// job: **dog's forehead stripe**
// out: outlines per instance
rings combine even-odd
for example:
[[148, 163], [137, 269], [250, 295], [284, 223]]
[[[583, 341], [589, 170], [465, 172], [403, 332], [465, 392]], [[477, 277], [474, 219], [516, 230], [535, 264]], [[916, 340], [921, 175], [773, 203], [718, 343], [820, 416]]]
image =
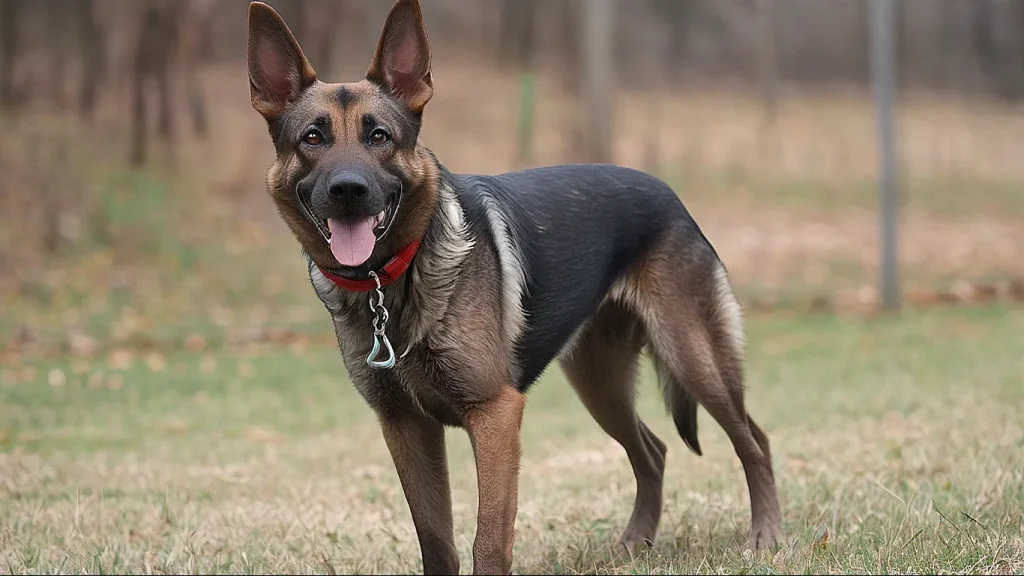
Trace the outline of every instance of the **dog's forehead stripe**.
[[341, 86], [338, 90], [337, 97], [338, 101], [343, 108], [347, 108], [357, 99], [359, 95], [345, 86]]

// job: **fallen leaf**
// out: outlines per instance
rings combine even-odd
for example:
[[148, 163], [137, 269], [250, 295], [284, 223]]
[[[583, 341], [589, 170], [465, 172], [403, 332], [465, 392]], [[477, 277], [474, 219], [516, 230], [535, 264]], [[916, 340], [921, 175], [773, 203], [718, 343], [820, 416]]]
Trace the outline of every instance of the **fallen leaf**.
[[87, 380], [86, 384], [88, 388], [95, 389], [102, 388], [104, 384], [104, 374], [100, 369], [89, 376]]
[[193, 352], [200, 352], [206, 348], [206, 344], [205, 340], [201, 335], [193, 333], [187, 337], [184, 344], [186, 349]]
[[69, 334], [68, 341], [68, 347], [72, 356], [83, 357], [91, 357], [96, 353], [98, 346], [96, 340], [85, 334], [77, 332]]
[[950, 292], [962, 303], [969, 303], [977, 299], [977, 289], [968, 281], [964, 279], [959, 279], [954, 281], [950, 288]]
[[72, 373], [79, 376], [87, 374], [90, 370], [90, 366], [89, 362], [82, 360], [77, 360], [72, 363], [71, 370]]
[[813, 534], [811, 541], [812, 547], [818, 548], [818, 547], [822, 548], [827, 547], [828, 541], [830, 534], [829, 529], [826, 523], [821, 523]]
[[186, 423], [179, 419], [169, 419], [164, 422], [164, 426], [167, 432], [174, 434], [182, 434], [186, 432], [188, 428]]
[[249, 427], [246, 431], [247, 438], [262, 443], [280, 443], [283, 439], [282, 435], [272, 430], [253, 426], [255, 427]]
[[48, 379], [49, 384], [53, 387], [62, 387], [66, 384], [67, 378], [65, 374], [62, 369], [56, 368], [49, 370]]
[[777, 553], [773, 556], [772, 563], [775, 567], [781, 568], [785, 567], [785, 563], [789, 556], [789, 549], [785, 547], [781, 547]]
[[108, 357], [108, 363], [110, 367], [116, 370], [124, 370], [130, 368], [133, 360], [132, 354], [129, 350], [122, 348], [117, 348], [119, 349], [112, 350]]
[[147, 355], [146, 362], [147, 367], [153, 372], [162, 372], [166, 368], [167, 362], [163, 356], [155, 352]]

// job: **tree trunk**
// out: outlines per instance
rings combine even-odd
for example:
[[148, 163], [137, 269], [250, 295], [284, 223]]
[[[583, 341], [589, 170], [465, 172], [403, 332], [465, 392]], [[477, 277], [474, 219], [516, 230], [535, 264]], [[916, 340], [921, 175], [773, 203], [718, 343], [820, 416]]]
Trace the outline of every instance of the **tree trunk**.
[[614, 59], [613, 41], [615, 0], [587, 0], [586, 8], [583, 12], [584, 34], [583, 72], [587, 114], [587, 158], [590, 163], [606, 163], [612, 161], [612, 129], [614, 125], [613, 107]]
[[141, 12], [132, 77], [132, 99], [131, 134], [129, 160], [131, 165], [136, 167], [145, 164], [147, 157], [147, 125], [146, 84], [156, 65], [157, 53], [159, 46], [159, 31], [161, 14], [156, 0], [146, 0]]
[[[559, 2], [560, 32], [560, 50], [564, 73], [561, 75], [565, 92], [573, 101], [582, 102], [582, 87], [584, 80], [582, 64], [582, 53], [584, 48], [580, 31], [582, 24], [582, 11], [586, 8], [583, 3], [587, 0], [563, 0]], [[577, 162], [581, 160], [582, 153], [586, 146], [586, 137], [584, 111], [583, 107], [578, 105], [569, 107], [569, 113], [565, 115], [566, 126], [564, 143], [565, 149], [564, 162]]]
[[172, 79], [174, 58], [178, 53], [180, 24], [182, 17], [182, 9], [186, 4], [180, 0], [165, 0], [156, 26], [158, 43], [154, 43], [152, 47], [153, 74], [156, 78], [158, 99], [158, 127], [159, 135], [167, 142], [172, 142], [174, 138], [174, 99]]
[[79, 0], [77, 5], [79, 9], [79, 28], [82, 62], [82, 74], [79, 98], [79, 112], [86, 119], [91, 119], [94, 114], [98, 89], [103, 80], [105, 56], [105, 50], [104, 39], [97, 20], [94, 0]]
[[20, 45], [17, 25], [23, 6], [22, 0], [0, 0], [0, 110], [12, 107], [15, 102], [15, 82], [14, 71], [18, 57]]
[[758, 19], [760, 36], [759, 65], [759, 82], [766, 126], [772, 128], [776, 124], [778, 112], [778, 96], [779, 74], [776, 50], [775, 15], [775, 4], [777, 0], [757, 0]]
[[67, 102], [67, 66], [69, 58], [71, 36], [73, 32], [71, 22], [74, 5], [67, 0], [37, 0], [44, 10], [50, 35], [46, 45], [48, 50], [51, 66], [49, 73], [44, 76], [49, 84], [47, 91], [58, 109], [63, 109]]
[[673, 87], [677, 87], [682, 81], [682, 73], [689, 49], [689, 30], [694, 18], [694, 5], [693, 1], [668, 0], [657, 0], [654, 7], [656, 15], [666, 23], [669, 35], [667, 54], [668, 58], [666, 63], [668, 76]]
[[499, 63], [527, 68], [531, 65], [535, 49], [534, 42], [535, 36], [535, 18], [537, 5], [535, 0], [504, 0], [502, 4], [501, 25], [499, 37], [498, 55]]
[[182, 35], [182, 70], [193, 129], [198, 136], [204, 137], [208, 134], [209, 125], [206, 102], [201, 82], [200, 73], [208, 58], [208, 49], [210, 30], [210, 0], [190, 0], [186, 19], [183, 24]]
[[[331, 25], [326, 26], [321, 26], [319, 33], [319, 38], [317, 54], [318, 62], [318, 70], [321, 70], [323, 75], [328, 78], [332, 77], [333, 73], [333, 58], [335, 50], [335, 41], [336, 35]], [[330, 23], [334, 22], [349, 21], [344, 17], [343, 10], [343, 4], [335, 1], [330, 1], [324, 7], [324, 17], [326, 22]]]

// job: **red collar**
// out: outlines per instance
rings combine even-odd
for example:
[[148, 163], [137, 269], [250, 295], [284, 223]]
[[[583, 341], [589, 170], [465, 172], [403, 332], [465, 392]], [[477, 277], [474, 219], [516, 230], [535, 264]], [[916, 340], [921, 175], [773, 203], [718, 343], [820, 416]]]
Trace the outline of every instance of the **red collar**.
[[[414, 240], [398, 252], [391, 260], [387, 262], [381, 270], [376, 271], [381, 287], [387, 286], [395, 281], [408, 269], [420, 246], [420, 240]], [[356, 280], [345, 278], [329, 272], [317, 266], [323, 276], [340, 288], [344, 290], [356, 292], [367, 292], [376, 288], [376, 284], [373, 278], [369, 278], [362, 280]]]

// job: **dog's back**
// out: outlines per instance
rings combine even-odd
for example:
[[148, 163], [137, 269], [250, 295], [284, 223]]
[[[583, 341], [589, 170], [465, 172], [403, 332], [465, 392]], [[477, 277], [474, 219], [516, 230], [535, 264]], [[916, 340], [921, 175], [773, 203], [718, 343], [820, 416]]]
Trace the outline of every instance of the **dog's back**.
[[523, 286], [505, 286], [506, 292], [520, 297], [525, 326], [518, 340], [518, 353], [521, 367], [520, 389], [526, 389], [567, 344], [580, 325], [593, 314], [614, 283], [670, 228], [683, 234], [676, 243], [680, 251], [692, 252], [690, 258], [717, 259], [713, 249], [676, 194], [667, 184], [648, 174], [624, 167], [597, 164], [544, 167], [491, 176], [448, 175], [466, 210], [469, 222], [480, 232], [486, 230], [494, 238], [508, 285], [521, 281]]

